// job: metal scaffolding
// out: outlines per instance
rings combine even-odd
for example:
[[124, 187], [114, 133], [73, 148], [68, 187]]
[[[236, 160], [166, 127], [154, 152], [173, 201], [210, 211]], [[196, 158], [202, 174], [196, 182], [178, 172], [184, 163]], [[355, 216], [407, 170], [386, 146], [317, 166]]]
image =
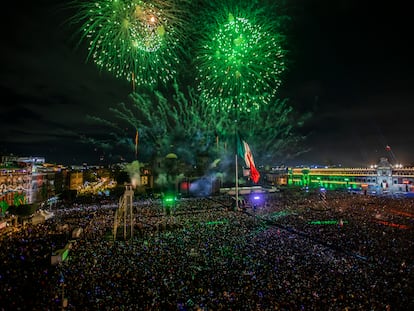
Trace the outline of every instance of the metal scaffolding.
[[133, 204], [134, 192], [131, 185], [126, 185], [126, 189], [122, 197], [120, 197], [118, 208], [115, 212], [113, 232], [113, 237], [114, 241], [116, 240], [118, 228], [122, 224], [124, 228], [123, 233], [125, 241], [127, 237], [127, 226], [129, 221], [130, 229], [130, 238], [133, 239]]

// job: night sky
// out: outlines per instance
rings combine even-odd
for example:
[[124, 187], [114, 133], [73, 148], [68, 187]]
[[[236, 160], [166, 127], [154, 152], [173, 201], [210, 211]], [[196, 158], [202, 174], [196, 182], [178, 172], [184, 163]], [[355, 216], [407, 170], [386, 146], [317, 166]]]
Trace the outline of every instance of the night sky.
[[[409, 10], [395, 1], [386, 5], [379, 2], [348, 0], [330, 1], [326, 0], [302, 1], [291, 1], [293, 24], [288, 34], [292, 49], [289, 56], [292, 62], [284, 80], [281, 95], [290, 99], [298, 111], [312, 111], [313, 117], [303, 130], [310, 134], [304, 145], [304, 149], [310, 147], [310, 151], [291, 161], [286, 165], [336, 164], [365, 167], [378, 161], [379, 157], [386, 156], [392, 161], [404, 164], [414, 164], [414, 81], [413, 74], [411, 20]], [[72, 39], [75, 29], [64, 23], [69, 13], [56, 7], [56, 2], [50, 0], [30, 1], [8, 2], [9, 8], [3, 12], [1, 32], [2, 44], [0, 89], [2, 96], [0, 153], [24, 156], [44, 156], [47, 162], [63, 164], [97, 163], [102, 151], [78, 141], [79, 135], [98, 135], [103, 129], [86, 122], [85, 115], [109, 116], [108, 108], [126, 100], [131, 90], [131, 85], [104, 72], [100, 72], [93, 63], [86, 61], [86, 48], [76, 48], [77, 39]], [[384, 150], [388, 144], [391, 148], [391, 153]]]

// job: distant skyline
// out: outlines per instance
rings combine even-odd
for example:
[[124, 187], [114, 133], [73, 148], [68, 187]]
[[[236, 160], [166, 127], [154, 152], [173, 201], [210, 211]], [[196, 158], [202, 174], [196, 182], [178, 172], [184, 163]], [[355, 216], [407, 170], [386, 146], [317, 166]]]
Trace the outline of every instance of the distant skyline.
[[[412, 119], [414, 115], [414, 86], [411, 40], [411, 19], [407, 10], [397, 2], [384, 6], [354, 0], [334, 1], [321, 0], [297, 1], [291, 0], [292, 6], [296, 5], [289, 40], [296, 49], [290, 51], [291, 67], [283, 80], [280, 96], [290, 98], [296, 109], [302, 112], [313, 111], [313, 119], [304, 127], [309, 136], [303, 148], [311, 147], [311, 151], [289, 161], [286, 165], [339, 164], [343, 166], [362, 167], [378, 162], [379, 158], [385, 156], [393, 162], [405, 164], [414, 164], [414, 128]], [[84, 116], [98, 114], [110, 118], [108, 108], [126, 100], [131, 90], [131, 85], [104, 72], [100, 72], [93, 63], [86, 61], [86, 52], [83, 48], [76, 49], [70, 28], [64, 26], [65, 12], [57, 11], [55, 1], [46, 0], [39, 2], [11, 3], [1, 29], [3, 41], [1, 63], [0, 89], [2, 95], [0, 153], [22, 156], [44, 156], [47, 162], [67, 164], [98, 163], [103, 151], [78, 141], [79, 135], [99, 135], [102, 129], [87, 123]], [[105, 158], [116, 160], [115, 156], [105, 152]], [[392, 152], [385, 150], [388, 144]]]

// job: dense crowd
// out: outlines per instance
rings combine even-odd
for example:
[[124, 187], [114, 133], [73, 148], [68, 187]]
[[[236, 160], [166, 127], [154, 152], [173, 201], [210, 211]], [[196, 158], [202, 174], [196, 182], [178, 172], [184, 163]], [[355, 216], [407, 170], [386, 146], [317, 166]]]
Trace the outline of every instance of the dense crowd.
[[[63, 298], [67, 298], [66, 310], [397, 310], [414, 310], [413, 260], [414, 256], [414, 200], [398, 199], [328, 192], [324, 201], [316, 194], [295, 192], [267, 195], [265, 204], [253, 208], [247, 205], [235, 210], [229, 197], [183, 199], [167, 213], [159, 201], [140, 201], [134, 206], [134, 229], [120, 224], [114, 240], [114, 213], [118, 204], [102, 206], [77, 206], [55, 211], [55, 217], [42, 224], [27, 225], [11, 235], [1, 239], [0, 310], [61, 310]], [[68, 240], [72, 241], [68, 259], [57, 265], [51, 265], [50, 258], [52, 252], [67, 245]], [[72, 240], [71, 231], [80, 226], [84, 231], [80, 238]]]

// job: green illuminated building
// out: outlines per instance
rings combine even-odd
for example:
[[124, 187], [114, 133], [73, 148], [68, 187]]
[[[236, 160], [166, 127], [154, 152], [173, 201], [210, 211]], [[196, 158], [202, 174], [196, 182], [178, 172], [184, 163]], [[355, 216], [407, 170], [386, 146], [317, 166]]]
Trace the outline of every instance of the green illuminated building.
[[394, 165], [388, 162], [388, 158], [381, 158], [379, 164], [365, 168], [319, 167], [297, 167], [288, 169], [288, 185], [306, 187], [312, 188], [323, 187], [329, 190], [347, 189], [350, 190], [360, 190], [379, 193], [394, 192], [414, 192], [414, 167], [404, 167], [401, 165]]

